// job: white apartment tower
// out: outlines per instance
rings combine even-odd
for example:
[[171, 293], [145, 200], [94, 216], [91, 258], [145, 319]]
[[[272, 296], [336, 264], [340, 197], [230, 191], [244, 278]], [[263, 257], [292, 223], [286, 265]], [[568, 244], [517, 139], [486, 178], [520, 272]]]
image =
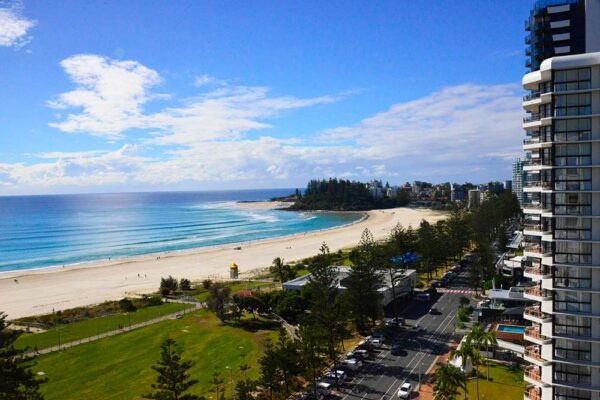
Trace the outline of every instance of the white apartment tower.
[[527, 114], [522, 123], [528, 137], [524, 142], [524, 150], [529, 153], [523, 168], [527, 174], [522, 206], [526, 219], [524, 230], [525, 276], [533, 280], [535, 286], [525, 289], [524, 296], [537, 304], [524, 310], [524, 317], [533, 324], [525, 330], [525, 359], [528, 364], [525, 374], [526, 385], [525, 400], [600, 400], [600, 0], [537, 0], [526, 24], [527, 66], [531, 70], [522, 78], [523, 87], [530, 92], [522, 101]]

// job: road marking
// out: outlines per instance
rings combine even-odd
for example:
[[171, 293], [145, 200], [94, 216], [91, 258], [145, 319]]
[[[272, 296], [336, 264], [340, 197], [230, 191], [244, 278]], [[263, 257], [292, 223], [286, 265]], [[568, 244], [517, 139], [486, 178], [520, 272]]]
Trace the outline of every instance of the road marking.
[[[428, 333], [430, 337], [426, 338], [427, 342], [421, 349], [431, 349], [433, 345], [437, 345], [437, 340], [450, 325], [455, 318], [455, 315], [448, 314], [432, 333]], [[380, 353], [369, 367], [360, 372], [361, 378], [355, 382], [356, 376], [348, 382], [351, 386], [360, 385], [367, 377], [363, 374], [379, 366], [379, 362], [383, 360], [390, 353], [387, 350]], [[413, 366], [411, 371], [408, 373], [407, 378], [402, 381], [402, 385], [412, 375], [417, 367], [421, 364], [428, 353], [419, 351], [416, 351], [415, 355], [410, 359], [406, 366], [398, 366], [403, 369], [401, 376], [410, 368], [415, 360], [420, 356], [419, 361]], [[382, 397], [386, 396], [391, 389], [401, 380], [396, 377], [393, 382]], [[354, 393], [352, 387], [349, 392], [344, 396], [342, 400], [346, 400], [349, 396], [358, 393]], [[414, 323], [419, 324], [428, 314], [425, 314]], [[361, 396], [361, 400], [364, 400], [368, 393], [366, 393]], [[438, 301], [444, 297], [444, 294], [443, 294]], [[380, 376], [378, 380], [379, 381], [383, 376]]]
[[[427, 344], [429, 345], [424, 348], [426, 349], [431, 349], [433, 344], [438, 344], [434, 342], [444, 333], [444, 332], [452, 322], [456, 316], [448, 315], [442, 322], [434, 332], [434, 336], [431, 337]], [[417, 367], [421, 364], [427, 353], [418, 351], [403, 370], [401, 375], [404, 375], [404, 373], [411, 365], [413, 360], [420, 355], [421, 357], [419, 360], [399, 386], [399, 387], [403, 385], [414, 372]], [[396, 378], [381, 398], [382, 400], [386, 396], [391, 389], [401, 380]], [[443, 326], [446, 321], [450, 316], [450, 320]], [[440, 333], [436, 333], [441, 327], [442, 329]], [[435, 360], [437, 357], [433, 359]]]

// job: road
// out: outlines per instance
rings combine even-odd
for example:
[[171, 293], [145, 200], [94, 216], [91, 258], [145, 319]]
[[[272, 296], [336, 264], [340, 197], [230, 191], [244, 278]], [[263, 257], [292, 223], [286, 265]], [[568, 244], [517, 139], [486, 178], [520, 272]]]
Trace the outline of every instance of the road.
[[[402, 332], [390, 338], [385, 347], [381, 349], [369, 358], [361, 370], [353, 375], [351, 380], [347, 382], [334, 394], [343, 400], [376, 400], [397, 399], [396, 393], [404, 382], [412, 383], [413, 389], [418, 385], [420, 373], [423, 379], [426, 372], [432, 365], [439, 355], [446, 353], [455, 328], [456, 318], [456, 312], [459, 306], [459, 300], [463, 293], [439, 293], [435, 298], [428, 302], [415, 302], [401, 314], [406, 318], [406, 323], [411, 326], [417, 323], [424, 328], [425, 332], [418, 333], [408, 332]], [[392, 342], [400, 343], [403, 350], [402, 355], [392, 355], [389, 350]], [[462, 289], [465, 285], [466, 275], [462, 274], [449, 289]], [[430, 307], [436, 307], [441, 314], [433, 315], [428, 313]], [[417, 397], [414, 392], [411, 398]]]

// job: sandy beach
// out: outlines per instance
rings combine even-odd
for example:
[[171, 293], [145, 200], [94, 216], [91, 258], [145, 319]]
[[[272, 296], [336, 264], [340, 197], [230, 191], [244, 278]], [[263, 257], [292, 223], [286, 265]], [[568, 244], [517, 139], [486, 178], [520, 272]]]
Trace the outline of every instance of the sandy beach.
[[[228, 266], [234, 262], [239, 265], [242, 275], [249, 276], [249, 272], [269, 266], [275, 257], [282, 257], [287, 261], [296, 261], [316, 254], [321, 244], [325, 241], [332, 251], [357, 245], [364, 228], [370, 229], [376, 239], [381, 239], [389, 235], [391, 229], [399, 223], [405, 226], [417, 226], [423, 218], [431, 222], [444, 218], [442, 214], [425, 209], [397, 208], [386, 210], [376, 210], [366, 213], [366, 218], [349, 225], [332, 229], [246, 243], [200, 248], [172, 253], [148, 255], [117, 260], [98, 262], [54, 268], [9, 272], [0, 274], [0, 310], [8, 314], [10, 319], [51, 312], [156, 291], [161, 277], [171, 276], [196, 280], [204, 278], [228, 278]], [[240, 203], [239, 207], [277, 207], [278, 204], [260, 203]]]

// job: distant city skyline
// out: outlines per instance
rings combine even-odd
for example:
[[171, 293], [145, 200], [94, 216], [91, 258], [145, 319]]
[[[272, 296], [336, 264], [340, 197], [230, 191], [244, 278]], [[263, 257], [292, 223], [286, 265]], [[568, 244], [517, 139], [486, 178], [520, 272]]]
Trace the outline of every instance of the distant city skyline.
[[213, 2], [89, 2], [0, 1], [0, 195], [170, 190], [207, 190], [304, 187], [308, 180], [332, 177], [365, 181], [378, 178], [396, 184], [416, 180], [434, 182], [482, 182], [510, 179], [512, 162], [522, 151], [520, 76], [525, 72], [523, 21], [531, 5], [531, 1], [479, 2], [465, 1], [452, 2], [295, 2], [227, 3]]

